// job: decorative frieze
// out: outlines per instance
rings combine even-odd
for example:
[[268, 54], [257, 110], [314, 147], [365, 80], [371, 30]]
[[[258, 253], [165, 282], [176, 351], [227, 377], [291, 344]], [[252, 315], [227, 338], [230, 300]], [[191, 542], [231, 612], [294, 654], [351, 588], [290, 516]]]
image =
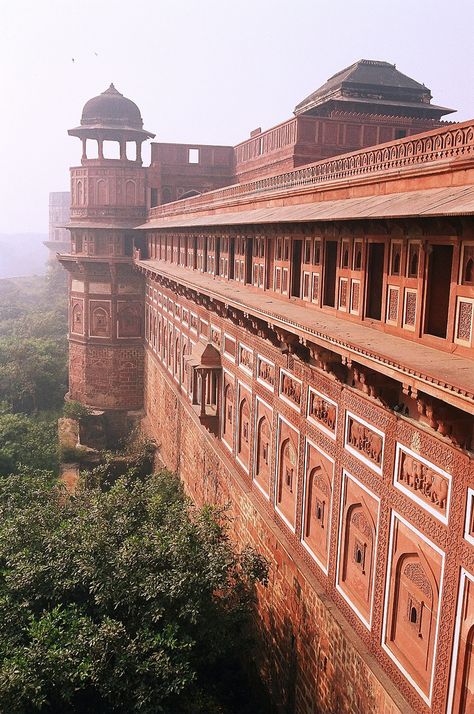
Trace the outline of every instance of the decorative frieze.
[[310, 387], [308, 389], [308, 405], [307, 414], [308, 420], [335, 440], [336, 434], [336, 429], [338, 408], [336, 403]]
[[240, 367], [250, 375], [253, 373], [253, 351], [242, 343], [239, 343], [238, 356], [238, 363]]
[[451, 476], [422, 457], [401, 444], [397, 444], [394, 481], [395, 486], [444, 523], [448, 522], [451, 483]]
[[288, 372], [282, 369], [280, 371], [280, 378], [279, 391], [280, 397], [289, 403], [293, 408], [300, 409], [301, 405], [302, 389], [302, 381], [294, 377]]
[[384, 441], [384, 436], [382, 432], [349, 412], [346, 413], [345, 444], [346, 449], [378, 473], [382, 473]]
[[257, 381], [272, 391], [274, 391], [275, 383], [275, 365], [271, 362], [265, 358], [260, 355], [257, 355]]

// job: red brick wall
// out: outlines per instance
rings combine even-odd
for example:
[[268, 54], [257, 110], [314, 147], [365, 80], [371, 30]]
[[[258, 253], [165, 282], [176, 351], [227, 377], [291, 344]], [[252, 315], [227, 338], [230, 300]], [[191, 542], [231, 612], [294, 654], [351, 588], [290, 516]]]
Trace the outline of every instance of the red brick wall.
[[171, 469], [178, 471], [190, 496], [198, 503], [209, 502], [230, 503], [230, 511], [234, 521], [230, 530], [240, 548], [249, 543], [265, 556], [270, 564], [269, 587], [259, 589], [259, 608], [264, 638], [263, 652], [259, 653], [264, 674], [269, 683], [279, 711], [344, 713], [371, 714], [409, 714], [413, 710], [400, 696], [352, 630], [342, 614], [328, 598], [307, 566], [272, 518], [267, 514], [265, 500], [241, 478], [219, 442], [200, 427], [192, 411], [151, 353], [147, 350], [145, 358], [145, 399], [147, 415], [144, 423], [145, 431], [157, 441], [161, 460]]

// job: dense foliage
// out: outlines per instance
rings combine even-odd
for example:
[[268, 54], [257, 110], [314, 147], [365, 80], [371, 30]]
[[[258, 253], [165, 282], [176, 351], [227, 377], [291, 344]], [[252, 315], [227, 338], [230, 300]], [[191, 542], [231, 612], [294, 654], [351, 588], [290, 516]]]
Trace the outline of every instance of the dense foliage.
[[57, 470], [57, 419], [67, 387], [67, 308], [65, 271], [58, 266], [51, 268], [47, 276], [0, 280], [0, 476], [21, 471], [26, 468]]
[[[239, 657], [248, 645], [244, 637], [256, 582], [265, 579], [265, 565], [254, 552], [238, 554], [232, 549], [223, 523], [224, 513], [207, 508], [197, 512], [184, 497], [177, 479], [164, 472], [145, 480], [123, 477], [109, 489], [83, 484], [72, 497], [41, 474], [0, 479], [0, 711], [12, 714], [80, 712], [166, 714], [207, 714], [231, 711], [224, 702], [243, 695], [247, 704], [239, 711], [248, 712], [248, 690], [237, 677]], [[256, 702], [251, 711], [259, 711]]]
[[63, 268], [52, 268], [48, 276], [0, 281], [0, 402], [7, 402], [13, 412], [30, 413], [61, 408], [67, 387], [67, 307], [65, 279], [61, 272]]
[[17, 473], [25, 468], [34, 469], [41, 469], [53, 471], [57, 470], [57, 426], [56, 419], [44, 414], [31, 416], [11, 413], [7, 407], [0, 404], [0, 476]]

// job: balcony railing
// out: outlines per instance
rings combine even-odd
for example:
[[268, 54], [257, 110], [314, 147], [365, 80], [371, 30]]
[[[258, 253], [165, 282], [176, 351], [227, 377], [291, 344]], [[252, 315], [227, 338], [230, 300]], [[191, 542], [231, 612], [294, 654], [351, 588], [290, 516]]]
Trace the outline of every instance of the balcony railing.
[[297, 188], [315, 187], [333, 181], [362, 177], [394, 170], [420, 166], [445, 160], [472, 157], [474, 153], [474, 119], [470, 121], [406, 138], [317, 162], [298, 169], [281, 174], [234, 185], [154, 208], [150, 212], [150, 218], [155, 218], [190, 213], [205, 207], [228, 201], [247, 195]]

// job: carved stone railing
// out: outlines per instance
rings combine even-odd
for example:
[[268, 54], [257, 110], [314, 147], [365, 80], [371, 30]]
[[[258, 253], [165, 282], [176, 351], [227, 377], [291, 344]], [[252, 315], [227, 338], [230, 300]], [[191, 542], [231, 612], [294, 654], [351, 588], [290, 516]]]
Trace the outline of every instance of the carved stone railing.
[[205, 193], [199, 196], [156, 207], [150, 210], [150, 219], [193, 212], [205, 206], [210, 206], [247, 195], [283, 190], [292, 188], [317, 186], [328, 182], [367, 176], [379, 173], [424, 165], [445, 160], [474, 156], [474, 120], [406, 138], [317, 162], [298, 169], [274, 176], [267, 177]]
[[122, 221], [128, 220], [132, 222], [137, 221], [144, 220], [146, 216], [146, 210], [144, 206], [118, 206], [114, 205], [100, 206], [92, 206], [71, 206], [70, 217], [77, 219], [116, 219]]
[[260, 133], [255, 136], [242, 142], [235, 147], [235, 154], [237, 165], [239, 165], [253, 159], [258, 159], [294, 142], [296, 138], [297, 124], [297, 119], [294, 118], [268, 130]]

